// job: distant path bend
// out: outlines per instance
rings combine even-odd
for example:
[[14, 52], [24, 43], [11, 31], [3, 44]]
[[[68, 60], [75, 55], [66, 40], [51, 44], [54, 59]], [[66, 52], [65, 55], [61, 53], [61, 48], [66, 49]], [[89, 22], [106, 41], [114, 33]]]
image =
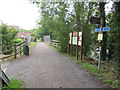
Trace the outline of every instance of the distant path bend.
[[19, 79], [21, 79], [25, 81], [28, 87], [33, 88], [70, 88], [104, 88], [105, 86], [97, 79], [92, 76], [85, 70], [76, 64], [71, 58], [60, 54], [44, 43], [42, 42], [38, 42], [37, 44], [30, 55], [26, 57], [21, 60], [17, 60], [10, 62], [3, 63], [2, 66], [3, 69], [7, 71], [6, 72], [9, 77], [13, 77]]

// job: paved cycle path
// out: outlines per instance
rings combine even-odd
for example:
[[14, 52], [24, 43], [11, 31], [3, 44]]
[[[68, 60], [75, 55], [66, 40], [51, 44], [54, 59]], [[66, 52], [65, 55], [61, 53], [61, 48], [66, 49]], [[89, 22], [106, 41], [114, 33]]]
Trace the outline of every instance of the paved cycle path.
[[92, 76], [84, 69], [75, 63], [71, 58], [60, 54], [54, 50], [49, 46], [42, 42], [38, 42], [34, 49], [32, 51], [29, 56], [24, 57], [23, 59], [15, 60], [9, 62], [3, 63], [2, 67], [3, 69], [9, 77], [12, 77], [26, 81], [27, 87], [34, 88], [103, 88], [105, 87], [99, 80]]

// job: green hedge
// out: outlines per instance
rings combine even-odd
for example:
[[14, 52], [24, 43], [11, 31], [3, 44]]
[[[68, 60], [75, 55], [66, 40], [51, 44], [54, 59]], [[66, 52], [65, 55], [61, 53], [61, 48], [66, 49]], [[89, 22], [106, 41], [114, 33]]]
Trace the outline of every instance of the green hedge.
[[14, 39], [14, 41], [13, 39], [14, 43], [18, 43], [22, 41], [22, 39]]

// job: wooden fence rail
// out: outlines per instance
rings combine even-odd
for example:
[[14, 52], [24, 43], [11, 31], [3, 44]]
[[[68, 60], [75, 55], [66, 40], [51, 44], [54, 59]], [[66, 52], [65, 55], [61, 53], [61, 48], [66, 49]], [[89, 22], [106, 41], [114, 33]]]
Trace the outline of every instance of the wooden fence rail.
[[1, 52], [2, 54], [11, 52], [12, 53], [7, 55], [3, 55], [0, 57], [0, 61], [2, 59], [5, 59], [11, 57], [17, 58], [18, 53], [19, 54], [22, 54], [22, 48], [25, 44], [25, 41], [23, 41], [19, 43], [6, 46], [0, 46], [0, 50], [3, 52]]
[[57, 40], [51, 40], [51, 46], [53, 46], [57, 48], [57, 49], [60, 48], [59, 43], [59, 41]]

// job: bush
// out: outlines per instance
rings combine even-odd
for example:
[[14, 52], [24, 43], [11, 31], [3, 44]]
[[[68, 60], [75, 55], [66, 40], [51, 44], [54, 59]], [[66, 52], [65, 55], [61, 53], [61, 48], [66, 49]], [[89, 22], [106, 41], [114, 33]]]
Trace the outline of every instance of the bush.
[[14, 43], [18, 43], [22, 41], [22, 39], [14, 39], [14, 41], [13, 39]]

